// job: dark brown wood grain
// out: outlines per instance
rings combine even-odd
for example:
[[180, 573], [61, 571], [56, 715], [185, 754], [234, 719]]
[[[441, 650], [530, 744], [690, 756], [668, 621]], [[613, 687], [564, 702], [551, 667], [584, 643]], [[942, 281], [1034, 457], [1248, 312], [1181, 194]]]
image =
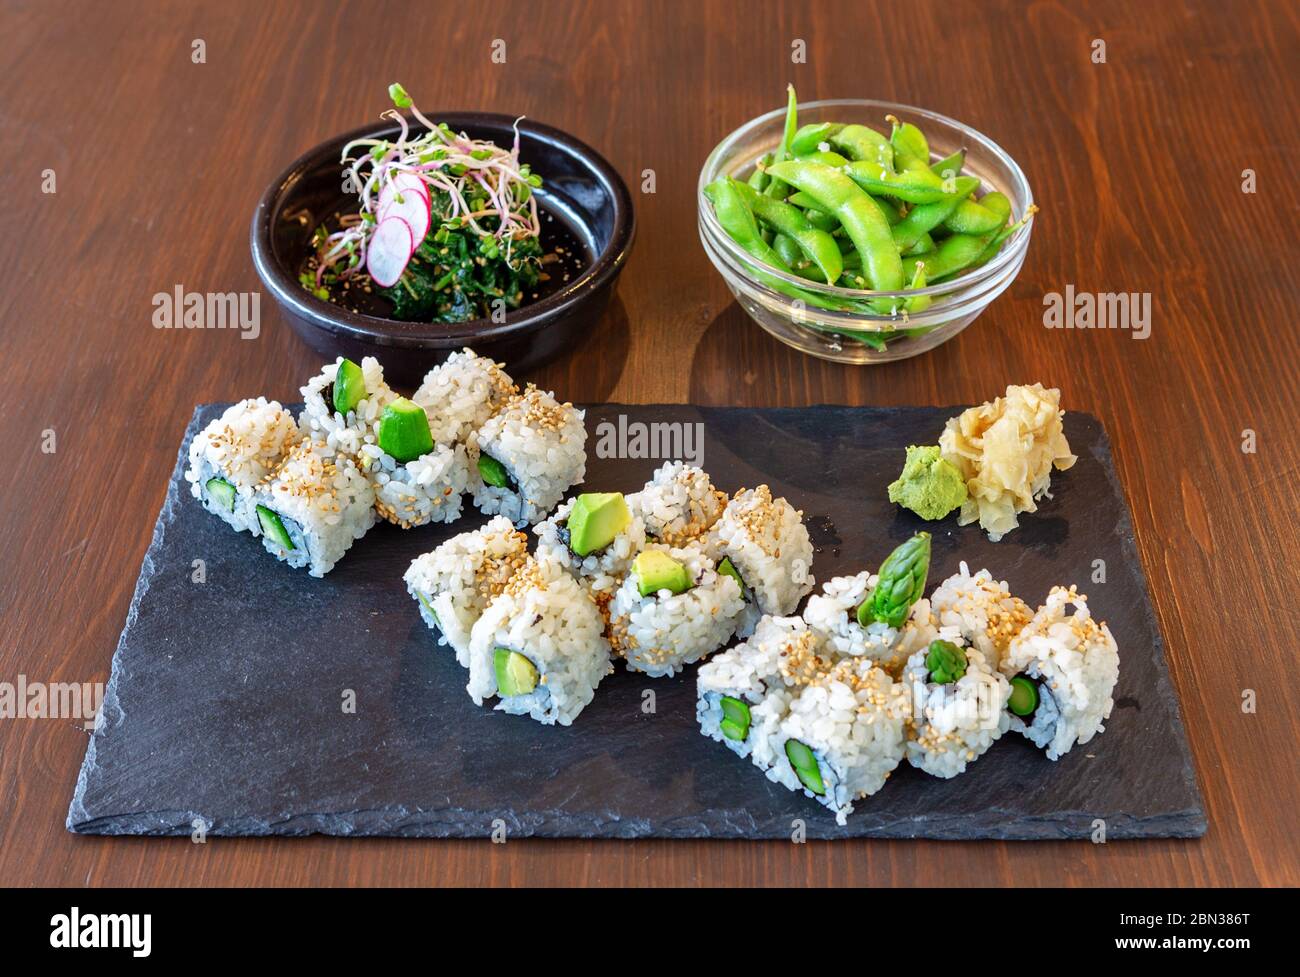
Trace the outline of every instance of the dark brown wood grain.
[[[262, 337], [246, 342], [232, 332], [161, 332], [151, 328], [151, 295], [181, 285], [197, 291], [257, 290], [247, 246], [248, 218], [265, 183], [304, 148], [377, 115], [388, 83], [399, 78], [427, 111], [457, 108], [526, 113], [598, 146], [636, 189], [652, 168], [657, 192], [637, 195], [639, 236], [615, 306], [578, 349], [531, 378], [570, 399], [753, 405], [966, 403], [990, 398], [1010, 382], [1043, 381], [1062, 388], [1064, 404], [1102, 417], [1113, 443], [1207, 804], [1209, 831], [1204, 840], [1091, 844], [908, 843], [422, 842], [324, 839], [169, 841], [72, 837], [62, 826], [87, 735], [71, 721], [0, 719], [0, 884], [55, 884], [1038, 884], [1294, 885], [1300, 883], [1295, 746], [1300, 729], [1294, 673], [1297, 635], [1297, 299], [1297, 6], [1286, 2], [784, 3], [496, 3], [471, 14], [463, 4], [66, 3], [7, 3], [0, 67], [2, 334], [0, 525], [0, 681], [104, 681], [181, 433], [194, 403], [259, 394], [290, 399], [317, 363], [265, 306]], [[799, 356], [762, 333], [735, 305], [697, 243], [695, 189], [700, 162], [727, 131], [780, 103], [787, 80], [803, 97], [878, 97], [933, 108], [987, 132], [1022, 163], [1043, 209], [1020, 279], [972, 328], [934, 352], [887, 368], [849, 368]], [[1152, 292], [1153, 335], [1045, 330], [1043, 293], [1077, 290]], [[506, 40], [506, 64], [490, 62], [492, 39]], [[191, 63], [193, 39], [206, 41], [207, 64]], [[795, 39], [807, 42], [807, 64], [790, 63]], [[40, 192], [44, 169], [56, 171], [57, 194]], [[1093, 39], [1106, 41], [1106, 64], [1090, 61]], [[1242, 193], [1244, 169], [1256, 172], [1258, 193]], [[1257, 711], [1242, 712], [1243, 690], [1257, 691]], [[56, 431], [57, 452], [41, 452], [44, 430]], [[1257, 451], [1242, 452], [1244, 431], [1255, 431]]]

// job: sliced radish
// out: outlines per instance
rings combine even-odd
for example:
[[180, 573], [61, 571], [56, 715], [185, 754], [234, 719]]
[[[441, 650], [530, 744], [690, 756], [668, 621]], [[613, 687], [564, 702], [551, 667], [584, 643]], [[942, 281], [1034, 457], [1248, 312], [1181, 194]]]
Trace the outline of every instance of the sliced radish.
[[402, 171], [394, 175], [393, 180], [385, 180], [378, 196], [377, 205], [377, 210], [382, 210], [384, 206], [400, 193], [404, 197], [409, 195], [409, 191], [414, 191], [424, 198], [427, 203], [430, 199], [429, 189], [425, 181], [415, 174], [408, 171]]
[[412, 252], [422, 243], [429, 229], [431, 221], [431, 208], [428, 198], [406, 188], [400, 193], [394, 193], [387, 203], [381, 205], [377, 213], [378, 218], [381, 223], [389, 217], [395, 217], [404, 220], [409, 226], [413, 238]]
[[367, 250], [367, 269], [374, 281], [382, 287], [390, 287], [398, 281], [406, 267], [413, 252], [413, 238], [411, 226], [400, 217], [393, 216], [380, 221], [371, 236]]

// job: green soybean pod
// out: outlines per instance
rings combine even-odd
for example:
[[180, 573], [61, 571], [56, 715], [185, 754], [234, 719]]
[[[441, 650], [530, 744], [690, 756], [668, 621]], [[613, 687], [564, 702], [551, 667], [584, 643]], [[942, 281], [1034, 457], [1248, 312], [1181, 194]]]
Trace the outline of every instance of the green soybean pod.
[[894, 148], [895, 164], [898, 169], [917, 170], [930, 170], [930, 152], [927, 139], [918, 127], [910, 123], [902, 123], [895, 115], [886, 115], [886, 120], [891, 123], [892, 129], [889, 141]]
[[871, 199], [881, 210], [885, 215], [891, 227], [902, 221], [904, 216], [898, 205], [892, 200], [886, 197], [872, 195]]
[[[787, 87], [787, 108], [781, 144], [774, 155], [774, 162], [778, 162], [788, 159], [790, 154], [790, 146], [797, 130], [797, 99], [794, 86], [790, 83]], [[769, 182], [763, 192], [769, 196], [782, 196], [784, 188], [779, 182], [769, 178]]]
[[771, 153], [766, 153], [760, 160], [754, 171], [750, 175], [747, 180], [747, 184], [755, 190], [761, 192], [766, 188], [770, 181], [766, 173], [766, 168], [772, 163], [773, 158]]
[[772, 248], [793, 271], [798, 272], [801, 266], [806, 267], [810, 264], [794, 240], [783, 233], [777, 232], [774, 236], [772, 243]]
[[833, 284], [843, 270], [839, 248], [834, 239], [827, 231], [816, 228], [798, 208], [783, 201], [758, 194], [742, 184], [736, 184], [758, 220], [772, 227], [778, 234], [777, 242], [783, 238], [797, 248], [793, 259], [779, 246], [774, 245], [774, 249], [791, 267], [805, 255], [820, 268], [828, 284]]
[[904, 257], [909, 257], [913, 255], [930, 251], [935, 249], [936, 244], [931, 235], [927, 232], [922, 234], [912, 245], [900, 251]]
[[840, 124], [826, 122], [807, 124], [799, 128], [793, 137], [790, 144], [790, 153], [797, 158], [819, 150], [822, 143], [828, 142], [831, 136], [844, 127]]
[[835, 151], [823, 151], [819, 150], [801, 157], [801, 159], [823, 164], [823, 165], [835, 168], [846, 166], [849, 162], [847, 158]]
[[894, 173], [870, 161], [853, 161], [842, 167], [844, 173], [855, 183], [870, 194], [888, 196], [916, 204], [938, 202], [951, 195], [945, 192], [944, 182], [927, 168]]
[[715, 215], [724, 231], [752, 257], [781, 271], [790, 272], [789, 267], [763, 239], [757, 221], [745, 200], [736, 182], [726, 177], [722, 177], [705, 187], [705, 195], [713, 204]]
[[820, 205], [809, 195], [800, 191], [796, 191], [787, 198], [787, 202], [806, 211], [812, 210], [826, 213], [820, 210]]
[[994, 207], [985, 206], [983, 202], [966, 199], [961, 202], [943, 222], [945, 228], [957, 234], [965, 234], [982, 235], [994, 232], [1006, 224], [1009, 213], [1009, 203], [1005, 211], [996, 202]]
[[970, 267], [973, 268], [981, 266], [993, 258], [1001, 249], [1006, 240], [1029, 221], [1038, 211], [1037, 205], [1031, 205], [1021, 219], [1013, 224], [1003, 228], [991, 237], [983, 250]]
[[905, 253], [914, 246], [920, 238], [941, 225], [955, 211], [962, 201], [977, 189], [979, 182], [975, 177], [958, 177], [954, 182], [955, 193], [933, 203], [915, 205], [903, 218], [893, 225], [892, 232], [896, 245]]
[[942, 179], [947, 179], [948, 175], [959, 176], [964, 165], [965, 149], [962, 148], [932, 165], [931, 170]]
[[809, 209], [804, 211], [804, 215], [813, 226], [832, 234], [840, 225], [835, 217], [822, 211], [814, 209]]
[[[905, 312], [909, 314], [917, 314], [926, 310], [933, 302], [933, 297], [928, 295], [915, 295], [905, 299], [903, 304]], [[910, 291], [924, 288], [927, 284], [924, 261], [916, 261], [912, 279], [909, 285]]]
[[[746, 202], [738, 182], [726, 177], [720, 177], [704, 189], [705, 196], [713, 204], [714, 212], [722, 229], [744, 250], [761, 264], [790, 274], [792, 270], [763, 239], [756, 219]], [[776, 291], [803, 302], [807, 306], [838, 310], [853, 310], [852, 304], [792, 286], [774, 276], [755, 269], [755, 277], [764, 284]]]
[[889, 141], [879, 132], [866, 126], [854, 124], [845, 126], [832, 136], [829, 141], [831, 146], [852, 160], [866, 160], [874, 162], [890, 170], [894, 169], [894, 150]]
[[841, 171], [812, 160], [795, 160], [774, 164], [773, 176], [809, 194], [821, 204], [822, 208], [834, 213], [861, 255], [866, 279], [874, 289], [890, 291], [900, 289], [904, 280], [902, 261], [893, 240], [888, 222], [877, 204]]

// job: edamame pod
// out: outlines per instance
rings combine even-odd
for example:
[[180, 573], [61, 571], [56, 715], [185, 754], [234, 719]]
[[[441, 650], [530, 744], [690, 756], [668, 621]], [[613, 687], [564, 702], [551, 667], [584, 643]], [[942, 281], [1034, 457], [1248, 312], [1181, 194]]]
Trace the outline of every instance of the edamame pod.
[[811, 160], [795, 160], [774, 164], [772, 175], [809, 194], [824, 208], [836, 216], [861, 255], [865, 277], [873, 289], [896, 290], [902, 288], [904, 277], [901, 258], [893, 241], [888, 222], [878, 206], [845, 174], [833, 168]]
[[920, 204], [912, 208], [906, 216], [893, 226], [892, 232], [896, 245], [904, 252], [908, 251], [928, 232], [941, 225], [978, 186], [979, 181], [972, 177], [958, 177], [955, 181], [955, 192], [934, 203]]
[[831, 146], [852, 160], [864, 160], [876, 163], [885, 168], [893, 170], [895, 153], [891, 144], [882, 134], [866, 126], [853, 124], [844, 126], [829, 139]]
[[901, 170], [919, 171], [924, 170], [929, 172], [930, 162], [930, 152], [927, 139], [918, 127], [910, 123], [903, 123], [894, 115], [887, 115], [885, 119], [893, 125], [889, 141], [893, 148], [896, 167]]
[[1006, 197], [999, 193], [990, 193], [978, 202], [970, 199], [962, 201], [944, 222], [944, 226], [954, 233], [983, 235], [992, 233], [1005, 225], [1010, 213], [1010, 204]]
[[[842, 271], [842, 261], [839, 248], [834, 239], [828, 232], [814, 227], [799, 209], [783, 201], [763, 196], [742, 184], [736, 184], [758, 220], [771, 226], [779, 235], [794, 243], [800, 251], [816, 264], [823, 274], [827, 283], [832, 284], [838, 279]], [[782, 252], [780, 247], [775, 249], [793, 268], [794, 262]]]
[[829, 141], [830, 137], [844, 127], [839, 124], [827, 123], [810, 123], [799, 128], [792, 139], [790, 145], [790, 152], [796, 158], [819, 150], [822, 143]]
[[[909, 314], [917, 314], [926, 310], [933, 303], [933, 298], [928, 295], [915, 295], [905, 299], [903, 304], [905, 312]], [[926, 288], [927, 283], [924, 263], [917, 261], [915, 265], [914, 273], [911, 281], [908, 286], [910, 290]]]
[[855, 183], [870, 194], [890, 196], [912, 203], [920, 204], [938, 202], [951, 195], [945, 193], [944, 181], [927, 168], [894, 173], [873, 162], [860, 160], [851, 162], [842, 167], [844, 173]]
[[[774, 162], [778, 162], [788, 159], [790, 155], [790, 146], [797, 129], [797, 100], [795, 90], [792, 84], [788, 84], [787, 89], [788, 94], [787, 107], [782, 141], [774, 156]], [[778, 181], [771, 180], [769, 175], [769, 182], [763, 192], [768, 196], [782, 196], [784, 188]]]
[[958, 149], [957, 151], [932, 165], [931, 170], [942, 179], [947, 179], [949, 175], [955, 177], [959, 175], [964, 165], [965, 149]]
[[954, 234], [939, 241], [935, 250], [911, 256], [908, 259], [922, 262], [927, 280], [934, 282], [967, 269], [976, 263], [989, 243], [989, 238], [974, 235]]

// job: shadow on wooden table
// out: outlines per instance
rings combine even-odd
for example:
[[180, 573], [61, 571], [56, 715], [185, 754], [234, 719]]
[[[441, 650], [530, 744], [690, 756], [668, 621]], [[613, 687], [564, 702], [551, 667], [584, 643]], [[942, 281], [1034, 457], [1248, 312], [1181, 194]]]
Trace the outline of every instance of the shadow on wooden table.
[[629, 350], [629, 319], [621, 299], [616, 293], [601, 318], [572, 351], [545, 365], [525, 377], [515, 377], [521, 381], [525, 379], [554, 392], [559, 399], [589, 403], [602, 403], [607, 401], [622, 374]]

